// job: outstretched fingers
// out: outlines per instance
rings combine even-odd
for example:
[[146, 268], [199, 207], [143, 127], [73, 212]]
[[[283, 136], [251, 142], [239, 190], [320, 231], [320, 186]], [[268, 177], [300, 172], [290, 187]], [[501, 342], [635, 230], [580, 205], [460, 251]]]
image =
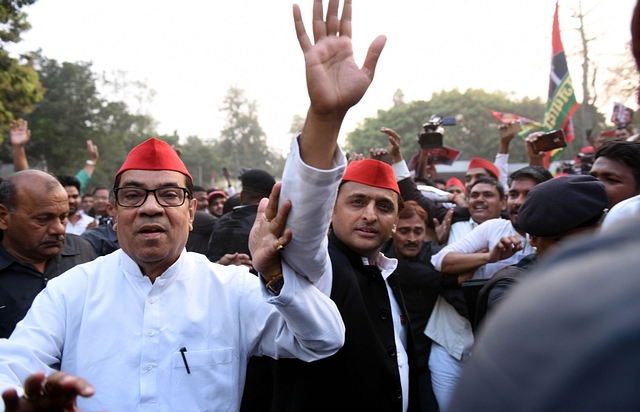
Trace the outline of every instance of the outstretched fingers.
[[331, 36], [331, 35], [336, 36], [340, 28], [340, 20], [338, 16], [339, 0], [330, 0], [329, 2], [326, 19], [326, 35]]
[[289, 243], [291, 239], [291, 231], [287, 230], [283, 235], [283, 232], [291, 206], [291, 201], [284, 201], [278, 210], [279, 197], [281, 189], [282, 183], [276, 183], [271, 192], [268, 201], [264, 199], [260, 202], [256, 219], [260, 219], [262, 217], [266, 221], [268, 232], [277, 238], [279, 244], [283, 246]]
[[327, 27], [324, 20], [323, 15], [323, 0], [314, 0], [313, 11], [313, 19], [312, 24], [315, 43], [316, 43], [327, 35]]
[[343, 8], [342, 15], [340, 22], [340, 35], [345, 36], [351, 38], [352, 36], [352, 0], [345, 0]]
[[293, 8], [294, 24], [298, 40], [303, 53], [306, 53], [313, 46], [310, 39], [307, 34], [302, 18], [300, 9], [298, 5], [294, 3]]
[[366, 74], [370, 81], [373, 79], [378, 60], [386, 43], [387, 38], [383, 35], [380, 35], [372, 42], [369, 48], [363, 65], [361, 70]]

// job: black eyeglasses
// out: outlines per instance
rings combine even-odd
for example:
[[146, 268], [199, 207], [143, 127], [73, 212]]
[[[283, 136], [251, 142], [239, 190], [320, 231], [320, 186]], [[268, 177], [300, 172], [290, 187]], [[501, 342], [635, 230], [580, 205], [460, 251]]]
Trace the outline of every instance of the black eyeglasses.
[[124, 207], [138, 207], [144, 204], [147, 199], [149, 193], [153, 193], [158, 204], [164, 207], [175, 207], [182, 206], [187, 198], [192, 198], [188, 189], [180, 187], [163, 187], [150, 190], [137, 187], [121, 187], [114, 189], [115, 197], [118, 205]]

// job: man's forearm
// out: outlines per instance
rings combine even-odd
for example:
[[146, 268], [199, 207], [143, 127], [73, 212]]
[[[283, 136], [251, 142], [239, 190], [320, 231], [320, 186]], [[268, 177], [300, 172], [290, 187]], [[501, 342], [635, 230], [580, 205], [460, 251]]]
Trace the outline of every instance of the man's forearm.
[[463, 274], [469, 272], [473, 272], [485, 264], [490, 263], [489, 258], [490, 257], [489, 253], [477, 253], [465, 254], [457, 252], [449, 252], [444, 257], [442, 261], [442, 272], [450, 274]]
[[337, 148], [337, 140], [343, 117], [339, 116], [319, 116], [315, 114], [309, 109], [302, 133], [299, 138], [300, 152], [300, 156], [304, 163], [315, 168], [325, 170], [333, 168], [334, 155]]
[[26, 157], [26, 153], [23, 145], [12, 145], [13, 153], [13, 161], [15, 172], [28, 169], [28, 162]]

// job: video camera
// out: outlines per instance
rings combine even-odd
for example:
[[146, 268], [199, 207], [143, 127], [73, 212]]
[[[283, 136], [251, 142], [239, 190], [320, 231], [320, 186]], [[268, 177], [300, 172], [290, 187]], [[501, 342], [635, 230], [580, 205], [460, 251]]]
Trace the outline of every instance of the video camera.
[[453, 117], [443, 117], [437, 114], [433, 114], [427, 123], [423, 124], [423, 131], [419, 134], [416, 137], [421, 149], [427, 150], [442, 147], [443, 145], [443, 134], [444, 130], [442, 126], [447, 126], [456, 125], [456, 119]]

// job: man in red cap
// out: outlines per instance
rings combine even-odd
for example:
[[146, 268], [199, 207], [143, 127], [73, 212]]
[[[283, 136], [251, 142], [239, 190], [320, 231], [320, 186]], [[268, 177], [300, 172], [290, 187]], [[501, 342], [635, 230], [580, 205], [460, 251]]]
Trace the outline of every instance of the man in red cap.
[[260, 205], [251, 241], [255, 267], [261, 278], [252, 275], [245, 266], [219, 266], [200, 254], [186, 252], [185, 246], [195, 213], [192, 178], [171, 145], [156, 139], [149, 139], [132, 150], [115, 177], [114, 190], [116, 211], [113, 224], [121, 249], [87, 264], [81, 265], [50, 281], [44, 292], [38, 295], [30, 311], [8, 340], [0, 340], [0, 387], [7, 410], [75, 410], [75, 402], [80, 409], [125, 411], [146, 409], [160, 411], [197, 410], [239, 410], [248, 359], [252, 356], [293, 357], [311, 361], [334, 354], [344, 343], [344, 325], [335, 304], [322, 292], [280, 260], [278, 251], [291, 240], [291, 230], [283, 231], [290, 205], [287, 201], [277, 212], [278, 186]]
[[488, 160], [481, 158], [471, 158], [467, 171], [465, 175], [465, 188], [467, 193], [470, 193], [471, 188], [477, 179], [484, 177], [492, 177], [495, 179], [500, 180], [500, 172], [496, 166]]
[[[283, 254], [283, 259], [299, 273], [305, 273], [312, 282], [327, 291], [340, 310], [346, 327], [345, 345], [333, 356], [309, 364], [293, 360], [277, 360], [274, 397], [271, 410], [369, 410], [400, 411], [417, 410], [419, 403], [415, 364], [414, 345], [396, 274], [397, 260], [385, 257], [379, 250], [393, 232], [402, 202], [393, 169], [385, 163], [371, 159], [353, 162], [345, 169], [346, 160], [337, 143], [340, 126], [347, 111], [360, 100], [372, 81], [377, 61], [386, 40], [383, 36], [376, 38], [371, 45], [361, 69], [355, 64], [351, 44], [351, 2], [345, 2], [341, 18], [338, 18], [339, 1], [330, 1], [325, 22], [321, 2], [316, 1], [313, 14], [315, 45], [310, 40], [303, 25], [298, 7], [293, 6], [299, 43], [305, 55], [308, 89], [311, 102], [301, 134], [295, 139], [283, 176], [283, 198], [292, 200], [293, 204], [288, 223], [295, 235]], [[332, 229], [327, 238], [329, 222]]]

